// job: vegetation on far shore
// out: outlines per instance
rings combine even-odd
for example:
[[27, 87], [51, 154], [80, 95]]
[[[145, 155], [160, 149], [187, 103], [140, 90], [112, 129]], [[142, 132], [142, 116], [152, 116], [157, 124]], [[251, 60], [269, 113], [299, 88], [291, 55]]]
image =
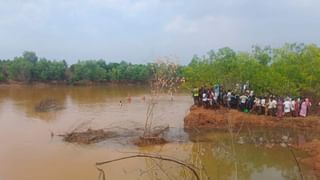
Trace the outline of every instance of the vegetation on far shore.
[[35, 52], [25, 51], [22, 56], [16, 57], [12, 60], [0, 60], [0, 82], [16, 81], [21, 82], [50, 82], [55, 81], [62, 82], [66, 82], [71, 84], [83, 81], [98, 82], [125, 82], [144, 83], [148, 82], [152, 73], [152, 64], [132, 64], [123, 61], [119, 63], [107, 63], [103, 60], [89, 60], [79, 61], [75, 64], [68, 66], [65, 60], [58, 61], [54, 60], [49, 60], [45, 58], [38, 58]]
[[[244, 83], [249, 82], [252, 89], [258, 94], [273, 94], [281, 96], [320, 96], [320, 48], [313, 44], [308, 45], [293, 43], [295, 44], [286, 44], [282, 47], [273, 49], [269, 46], [263, 47], [257, 46], [253, 46], [251, 52], [237, 52], [232, 49], [227, 47], [219, 49], [216, 51], [211, 50], [205, 55], [200, 57], [195, 55], [187, 66], [179, 66], [177, 73], [185, 78], [186, 82], [184, 85], [187, 87], [207, 85], [205, 86], [211, 86], [218, 83], [224, 85], [225, 89], [232, 89], [238, 83]], [[34, 52], [26, 51], [21, 57], [16, 57], [12, 60], [0, 60], [0, 82], [18, 81], [19, 82], [50, 82], [55, 81], [73, 84], [84, 81], [95, 82], [117, 82], [148, 83], [154, 76], [154, 68], [155, 63], [141, 64], [132, 64], [123, 61], [119, 63], [107, 63], [103, 60], [84, 60], [68, 66], [65, 60], [58, 61], [42, 58], [38, 58]]]

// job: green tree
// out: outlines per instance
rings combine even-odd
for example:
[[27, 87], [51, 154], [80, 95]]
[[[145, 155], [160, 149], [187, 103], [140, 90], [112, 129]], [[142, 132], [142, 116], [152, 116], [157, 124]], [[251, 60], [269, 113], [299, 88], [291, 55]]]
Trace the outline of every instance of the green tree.
[[230, 88], [234, 87], [236, 83], [244, 83], [249, 81], [252, 88], [259, 94], [272, 94], [284, 96], [289, 95], [297, 96], [307, 94], [316, 95], [320, 96], [320, 48], [315, 45], [307, 45], [294, 43], [292, 44], [285, 44], [282, 48], [273, 49], [269, 46], [262, 48], [258, 46], [253, 46], [253, 50], [251, 53], [237, 52], [229, 48], [225, 48], [219, 49], [216, 54], [212, 50], [208, 53], [208, 57], [204, 56], [201, 58], [194, 56], [189, 65], [183, 68], [182, 73], [186, 80], [186, 86], [189, 87], [193, 85], [199, 86], [204, 85], [210, 86], [216, 83], [223, 84], [226, 88]]
[[265, 46], [267, 47], [262, 48], [259, 46], [256, 45], [252, 46], [252, 54], [257, 61], [261, 64], [263, 65], [267, 65], [271, 63], [272, 50], [270, 46]]
[[72, 77], [72, 81], [88, 80], [93, 81], [102, 81], [106, 79], [106, 74], [107, 74], [105, 69], [99, 65], [99, 61], [92, 60], [89, 60], [85, 61], [80, 61], [76, 64], [73, 67]]
[[64, 80], [65, 78], [65, 72], [67, 68], [65, 62], [61, 61], [50, 61], [44, 58], [42, 58], [36, 63], [33, 71], [35, 80], [45, 81], [56, 80]]
[[0, 60], [0, 81], [6, 81], [7, 79], [7, 70], [8, 62], [4, 60]]
[[36, 53], [31, 51], [24, 51], [23, 53], [23, 57], [25, 60], [30, 62], [34, 64], [37, 62], [38, 58], [36, 55]]
[[31, 75], [32, 75], [33, 64], [29, 61], [26, 60], [22, 57], [16, 57], [14, 60], [9, 63], [8, 72], [9, 74], [9, 78], [13, 80], [20, 81], [30, 81], [32, 77]]

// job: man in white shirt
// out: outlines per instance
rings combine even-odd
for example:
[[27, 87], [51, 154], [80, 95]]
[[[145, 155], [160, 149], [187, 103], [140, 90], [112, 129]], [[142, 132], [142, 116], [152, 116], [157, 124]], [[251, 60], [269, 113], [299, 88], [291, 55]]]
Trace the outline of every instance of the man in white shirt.
[[265, 114], [266, 108], [266, 101], [265, 97], [262, 97], [260, 101], [261, 105], [261, 114]]
[[272, 116], [276, 116], [277, 104], [277, 102], [275, 98], [274, 97], [271, 103], [272, 103]]
[[231, 105], [230, 104], [232, 95], [230, 90], [228, 90], [227, 95], [227, 107], [230, 108], [231, 108]]
[[240, 99], [240, 110], [243, 111], [244, 111], [246, 103], [248, 97], [245, 95], [243, 95], [239, 97]]
[[292, 106], [291, 102], [288, 97], [287, 99], [286, 97], [286, 99], [283, 104], [284, 106], [284, 112], [287, 117], [288, 115], [289, 113], [290, 115], [291, 110], [291, 106]]
[[266, 115], [272, 115], [272, 99], [273, 101], [272, 97], [270, 97], [266, 105], [267, 105], [267, 108]]

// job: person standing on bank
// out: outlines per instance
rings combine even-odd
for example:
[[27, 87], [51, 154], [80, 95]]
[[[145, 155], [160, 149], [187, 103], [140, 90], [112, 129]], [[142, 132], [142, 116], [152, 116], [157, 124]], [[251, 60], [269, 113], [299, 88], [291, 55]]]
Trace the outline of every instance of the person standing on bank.
[[240, 96], [240, 110], [243, 111], [244, 111], [244, 110], [246, 106], [247, 98], [249, 98], [245, 95], [241, 95], [243, 96]]
[[301, 106], [300, 113], [299, 115], [303, 117], [306, 117], [308, 114], [310, 110], [311, 104], [311, 103], [308, 98], [304, 98], [306, 99], [302, 102]]
[[282, 98], [279, 98], [277, 104], [277, 114], [276, 114], [278, 118], [282, 118], [284, 113], [283, 101]]
[[317, 114], [320, 115], [320, 103], [319, 101], [318, 106]]
[[192, 91], [192, 96], [194, 101], [194, 105], [199, 105], [199, 88], [194, 87]]

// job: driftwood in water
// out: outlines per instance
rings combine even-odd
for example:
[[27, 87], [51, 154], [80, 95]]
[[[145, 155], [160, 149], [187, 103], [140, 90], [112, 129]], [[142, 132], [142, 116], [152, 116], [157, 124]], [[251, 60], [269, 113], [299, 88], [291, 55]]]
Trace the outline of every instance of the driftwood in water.
[[62, 108], [59, 104], [58, 101], [52, 98], [42, 99], [35, 107], [35, 110], [39, 112], [46, 112], [58, 110]]
[[[138, 137], [131, 142], [136, 145], [141, 146], [159, 144], [164, 144], [168, 142], [168, 141], [163, 138], [164, 131], [165, 132], [169, 130], [169, 126], [158, 126], [154, 127], [150, 136], [138, 136], [141, 135], [141, 129], [137, 128], [133, 130], [123, 128], [115, 127], [110, 128], [106, 129], [98, 129], [92, 130], [94, 129], [89, 128], [86, 130], [80, 130], [83, 125], [86, 125], [82, 123], [71, 131], [71, 132], [63, 134], [57, 135], [63, 137], [63, 140], [67, 142], [73, 143], [84, 144], [91, 144], [100, 142], [110, 138], [133, 137]], [[50, 136], [54, 136], [53, 132]], [[108, 130], [111, 129], [113, 130]]]
[[144, 146], [160, 144], [164, 144], [168, 142], [167, 140], [163, 138], [164, 131], [165, 132], [169, 130], [169, 126], [164, 126], [166, 127], [160, 126], [155, 126], [151, 132], [150, 131], [150, 136], [144, 136], [146, 135], [139, 137], [140, 138], [134, 140], [133, 143], [138, 146]]
[[84, 144], [88, 144], [97, 143], [103, 141], [108, 138], [112, 138], [117, 136], [117, 133], [110, 131], [105, 131], [101, 129], [97, 130], [87, 129], [87, 131], [79, 132], [73, 132], [62, 135], [64, 141], [72, 143]]

